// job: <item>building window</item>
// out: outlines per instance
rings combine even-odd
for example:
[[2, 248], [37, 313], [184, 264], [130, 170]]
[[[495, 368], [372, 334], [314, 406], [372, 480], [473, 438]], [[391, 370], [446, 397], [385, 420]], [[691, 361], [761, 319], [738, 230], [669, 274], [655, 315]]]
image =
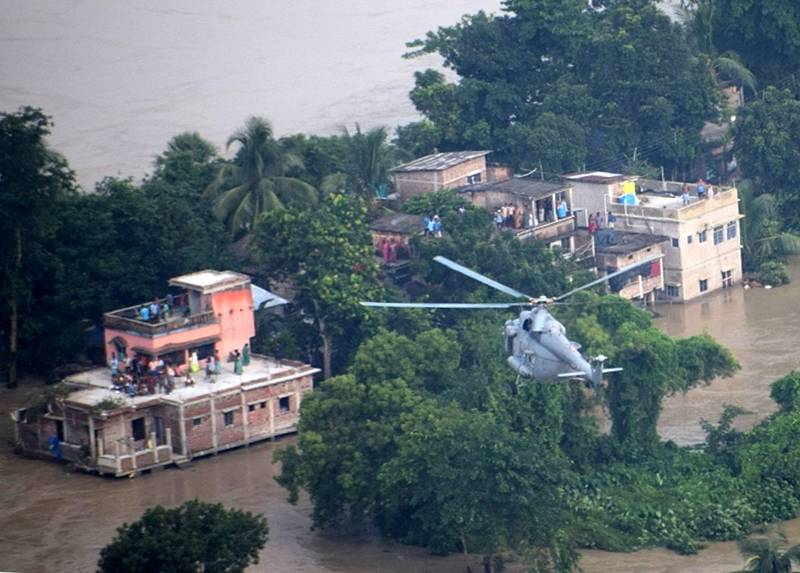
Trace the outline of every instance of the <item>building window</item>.
[[679, 287], [672, 285], [666, 285], [666, 293], [668, 297], [672, 297], [674, 298], [679, 297]]
[[687, 238], [687, 244], [692, 244], [693, 240], [693, 236], [692, 235], [688, 235]]
[[723, 288], [729, 288], [733, 286], [732, 271], [733, 270], [721, 271], [722, 284]]
[[570, 253], [571, 251], [570, 245], [571, 241], [570, 237], [566, 237], [561, 239], [560, 245], [562, 252], [566, 253]]
[[132, 434], [134, 441], [138, 441], [145, 440], [146, 437], [145, 420], [142, 416], [142, 418], [138, 418], [131, 421]]
[[248, 407], [248, 411], [251, 412], [255, 411], [256, 409], [256, 405], [254, 404], [249, 404]]
[[265, 409], [267, 404], [266, 400], [259, 403], [260, 410], [261, 409]]
[[715, 245], [719, 244], [724, 241], [724, 233], [723, 226], [719, 226], [714, 228], [713, 233], [713, 240]]
[[283, 397], [279, 398], [279, 411], [282, 413], [288, 413], [290, 410], [290, 397], [286, 396], [287, 397]]
[[701, 243], [705, 242], [707, 239], [706, 229], [698, 233], [698, 241]]
[[234, 423], [234, 417], [235, 411], [227, 411], [229, 412], [224, 412], [223, 417], [224, 415], [224, 425], [227, 426], [232, 426]]
[[701, 293], [707, 291], [708, 289], [708, 279], [701, 279], [699, 282], [699, 289]]
[[471, 185], [472, 184], [476, 184], [481, 182], [481, 172], [470, 175], [467, 176], [467, 184]]
[[186, 354], [184, 350], [179, 350], [170, 353], [159, 355], [158, 358], [162, 359], [166, 364], [176, 366], [185, 364], [185, 354]]
[[56, 430], [57, 436], [60, 442], [64, 442], [64, 421], [60, 420], [56, 420], [55, 422], [56, 426]]
[[192, 426], [195, 427], [200, 426], [202, 423], [202, 417], [196, 417], [192, 419]]
[[205, 345], [193, 348], [189, 350], [190, 357], [193, 352], [196, 352], [198, 360], [203, 360], [213, 355], [214, 351], [214, 343], [210, 343]]
[[736, 221], [732, 221], [728, 223], [727, 228], [727, 238], [728, 240], [736, 238], [737, 234], [737, 226]]
[[679, 248], [679, 239], [675, 238], [672, 238], [672, 247], [677, 248]]

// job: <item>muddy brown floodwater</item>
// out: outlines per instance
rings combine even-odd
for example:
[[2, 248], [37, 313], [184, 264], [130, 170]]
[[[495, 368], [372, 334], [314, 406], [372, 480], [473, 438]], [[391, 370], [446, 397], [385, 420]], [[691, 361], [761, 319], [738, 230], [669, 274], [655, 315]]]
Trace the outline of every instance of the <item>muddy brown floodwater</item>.
[[[377, 537], [345, 538], [324, 535], [310, 530], [310, 506], [306, 498], [296, 507], [285, 502], [285, 493], [272, 479], [276, 470], [271, 463], [272, 451], [295, 438], [263, 444], [196, 461], [189, 470], [170, 469], [129, 480], [110, 480], [66, 471], [64, 466], [16, 457], [11, 450], [12, 425], [7, 413], [33, 389], [23, 388], [14, 392], [0, 390], [0, 570], [30, 572], [93, 571], [99, 552], [122, 522], [136, 520], [146, 508], [159, 504], [171, 506], [195, 498], [264, 513], [269, 521], [271, 534], [260, 564], [251, 571], [320, 573], [325, 572], [399, 572], [461, 573], [464, 564], [459, 556], [433, 557], [418, 549], [381, 541]], [[740, 288], [714, 294], [696, 303], [660, 307], [657, 324], [671, 335], [685, 336], [707, 331], [731, 349], [743, 367], [736, 376], [667, 400], [659, 427], [663, 436], [684, 443], [698, 442], [704, 438], [697, 422], [701, 418], [716, 420], [725, 403], [739, 404], [754, 412], [750, 424], [774, 411], [769, 396], [769, 383], [787, 371], [800, 367], [800, 354], [794, 351], [800, 332], [800, 263], [792, 264], [793, 284], [779, 289], [746, 291]], [[738, 569], [742, 563], [734, 543], [714, 543], [697, 555], [685, 557], [660, 549], [624, 554], [585, 550], [581, 565], [587, 573], [653, 572], [658, 573], [721, 573]], [[781, 524], [790, 541], [800, 541], [800, 519]]]

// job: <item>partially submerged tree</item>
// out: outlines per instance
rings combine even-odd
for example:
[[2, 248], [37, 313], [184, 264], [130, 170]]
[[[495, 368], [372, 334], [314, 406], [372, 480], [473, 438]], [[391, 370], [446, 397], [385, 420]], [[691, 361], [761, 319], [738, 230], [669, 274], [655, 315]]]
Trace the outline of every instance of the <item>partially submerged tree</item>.
[[158, 573], [168, 571], [176, 573], [243, 573], [248, 566], [259, 562], [259, 552], [267, 542], [269, 530], [266, 517], [235, 509], [226, 509], [220, 504], [213, 504], [192, 500], [176, 508], [168, 509], [159, 505], [147, 510], [140, 519], [130, 524], [125, 523], [119, 528], [113, 541], [101, 550], [97, 569], [101, 573]]
[[740, 540], [737, 544], [742, 555], [746, 560], [744, 571], [755, 573], [791, 573], [794, 563], [800, 565], [800, 545], [788, 547], [786, 536], [781, 532], [773, 531], [767, 535]]

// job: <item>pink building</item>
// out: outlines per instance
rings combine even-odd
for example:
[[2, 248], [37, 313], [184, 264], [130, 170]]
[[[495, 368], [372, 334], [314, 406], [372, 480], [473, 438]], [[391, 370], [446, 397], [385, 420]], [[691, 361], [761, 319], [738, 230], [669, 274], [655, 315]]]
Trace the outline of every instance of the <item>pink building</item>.
[[[217, 350], [224, 361], [235, 349], [241, 350], [255, 334], [253, 314], [254, 308], [249, 276], [229, 271], [205, 270], [171, 279], [168, 284], [185, 290], [183, 294], [109, 312], [104, 315], [106, 359], [109, 364], [113, 353], [121, 358], [135, 354], [162, 359], [175, 365], [185, 365], [194, 351], [202, 361]], [[160, 310], [156, 318], [149, 310], [153, 303], [161, 309], [167, 302], [173, 302], [167, 314]], [[148, 308], [148, 321], [143, 319], [139, 310], [144, 307]]]
[[[227, 358], [234, 350], [242, 351], [255, 333], [253, 297], [249, 277], [238, 273], [207, 270], [171, 279], [170, 285], [186, 290], [182, 294], [105, 314], [106, 358], [111, 366], [112, 355], [132, 357], [142, 365], [161, 361], [178, 369], [181, 376], [168, 376], [166, 370], [147, 369], [147, 374], [120, 374], [113, 378], [111, 368], [99, 368], [71, 376], [60, 386], [64, 390], [15, 412], [17, 446], [25, 453], [68, 460], [85, 470], [116, 476], [132, 475], [160, 466], [185, 463], [189, 460], [295, 431], [302, 399], [313, 389], [313, 376], [319, 371], [303, 363], [252, 355], [239, 372]], [[171, 300], [172, 308], [166, 314], [160, 307], [157, 317], [143, 315], [141, 308], [166, 304]], [[205, 361], [217, 351], [222, 360], [218, 372], [205, 370]], [[187, 384], [183, 375], [189, 371], [192, 354], [197, 353], [200, 369], [192, 374], [193, 383]], [[120, 386], [120, 377], [140, 380], [136, 392], [129, 391], [131, 385]]]

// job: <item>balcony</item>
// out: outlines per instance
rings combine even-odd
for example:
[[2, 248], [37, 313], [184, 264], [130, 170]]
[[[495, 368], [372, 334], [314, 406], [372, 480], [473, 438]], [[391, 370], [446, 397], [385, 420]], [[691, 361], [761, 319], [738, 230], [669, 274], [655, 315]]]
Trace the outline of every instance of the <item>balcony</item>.
[[201, 325], [216, 323], [216, 318], [213, 310], [208, 310], [196, 312], [190, 312], [187, 306], [181, 306], [177, 304], [175, 309], [171, 310], [167, 317], [160, 316], [156, 321], [146, 321], [140, 318], [139, 309], [143, 306], [148, 306], [154, 302], [160, 306], [165, 303], [165, 298], [105, 313], [103, 322], [105, 328], [123, 331], [132, 331], [146, 336], [153, 337], [171, 332], [180, 329], [190, 328]]
[[572, 232], [575, 228], [575, 220], [573, 216], [569, 216], [555, 221], [543, 222], [531, 227], [516, 230], [515, 233], [518, 239], [534, 238], [540, 240], [546, 240], [565, 236]]

